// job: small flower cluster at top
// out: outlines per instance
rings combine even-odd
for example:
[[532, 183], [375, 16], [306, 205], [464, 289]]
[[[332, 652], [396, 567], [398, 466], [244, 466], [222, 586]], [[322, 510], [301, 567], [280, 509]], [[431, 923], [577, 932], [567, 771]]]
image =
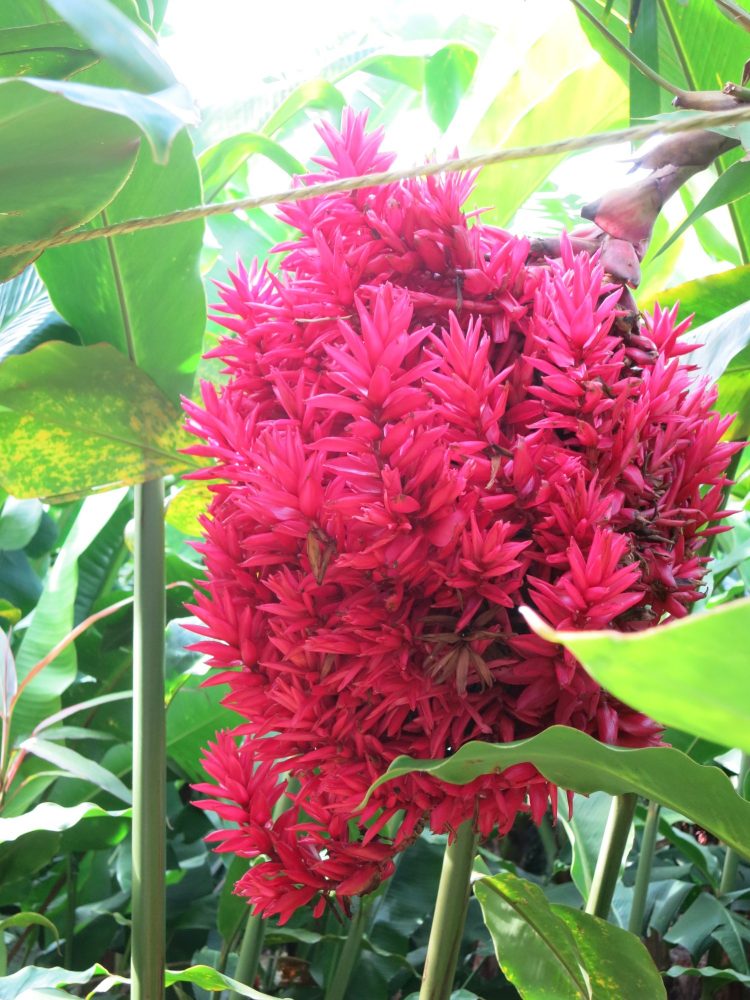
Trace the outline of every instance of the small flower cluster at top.
[[[473, 178], [455, 173], [288, 203], [281, 214], [300, 234], [282, 247], [281, 273], [240, 266], [221, 289], [220, 321], [232, 332], [215, 351], [230, 377], [221, 388], [204, 383], [201, 406], [185, 403], [191, 431], [202, 441], [190, 451], [216, 463], [204, 472], [214, 497], [203, 520], [206, 582], [193, 607], [216, 683], [230, 688], [224, 701], [242, 720], [233, 732], [220, 732], [206, 753], [202, 805], [234, 824], [209, 834], [217, 849], [257, 860], [235, 887], [261, 913], [287, 919], [299, 907], [313, 902], [315, 914], [373, 889], [394, 871], [393, 859], [428, 825], [450, 834], [468, 819], [482, 835], [507, 831], [520, 811], [539, 821], [558, 791], [528, 763], [454, 787], [418, 773], [384, 784], [360, 810], [367, 789], [398, 755], [444, 758], [469, 740], [504, 742], [527, 738], [556, 723], [577, 728], [609, 744], [630, 747], [659, 743], [659, 726], [605, 693], [567, 651], [531, 634], [517, 608], [527, 603], [558, 628], [636, 630], [685, 613], [699, 596], [705, 537], [717, 531], [727, 464], [738, 445], [721, 441], [730, 421], [711, 410], [717, 393], [680, 362], [684, 324], [658, 308], [645, 320], [621, 307], [623, 289], [608, 282], [596, 255], [575, 254], [563, 238], [561, 259], [530, 261], [528, 240], [469, 219], [461, 211]], [[361, 116], [346, 112], [341, 131], [319, 127], [330, 154], [304, 185], [387, 169], [392, 161]], [[283, 794], [288, 808], [273, 810]]]

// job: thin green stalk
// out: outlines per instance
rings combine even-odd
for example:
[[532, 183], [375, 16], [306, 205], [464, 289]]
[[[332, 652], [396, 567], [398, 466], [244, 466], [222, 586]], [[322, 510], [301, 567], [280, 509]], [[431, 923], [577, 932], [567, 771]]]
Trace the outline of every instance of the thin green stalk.
[[[689, 90], [697, 90], [697, 82], [682, 45], [674, 18], [675, 13], [667, 0], [657, 0], [662, 15], [675, 50], [676, 57], [685, 75]], [[737, 204], [734, 202], [729, 204], [728, 208], [743, 265], [750, 262], [750, 242], [742, 224], [738, 211]], [[715, 165], [719, 177], [724, 169], [719, 159]]]
[[419, 1000], [448, 1000], [452, 990], [469, 899], [470, 879], [477, 840], [472, 822], [468, 821], [459, 827], [455, 840], [446, 846], [430, 935]]
[[[245, 920], [245, 927], [238, 957], [238, 962], [234, 978], [245, 985], [252, 986], [257, 973], [258, 966], [265, 936], [266, 920], [249, 912]], [[220, 971], [224, 972], [231, 947], [237, 935], [239, 927], [239, 922], [235, 930], [225, 942], [220, 955], [219, 966]], [[288, 795], [281, 795], [277, 801], [272, 813], [272, 817], [274, 821], [291, 805]], [[239, 994], [232, 992], [228, 1000], [242, 1000]]]
[[[238, 962], [234, 976], [238, 982], [252, 987], [255, 979], [265, 934], [265, 918], [250, 913], [247, 919], [238, 958]], [[232, 991], [230, 995], [230, 1000], [241, 1000], [241, 995]]]
[[642, 60], [626, 45], [621, 42], [595, 15], [590, 12], [580, 0], [570, 0], [582, 15], [586, 17], [617, 51], [627, 59], [633, 67], [648, 79], [675, 96], [683, 96], [686, 92], [681, 88], [673, 84], [655, 71]]
[[556, 837], [548, 816], [545, 814], [542, 818], [542, 820], [538, 827], [538, 831], [541, 843], [545, 854], [547, 869], [550, 875], [553, 871], [558, 852], [558, 845]]
[[166, 748], [164, 695], [165, 578], [164, 545], [163, 480], [155, 479], [135, 487], [135, 572], [133, 690], [132, 943], [131, 961], [132, 1000], [157, 1000], [164, 995], [165, 931], [166, 803]]
[[642, 838], [628, 928], [634, 934], [641, 936], [643, 928], [645, 909], [657, 835], [661, 805], [655, 802], [649, 802]]
[[65, 927], [64, 963], [66, 968], [73, 968], [74, 954], [74, 946], [77, 900], [78, 857], [74, 852], [68, 855], [66, 866], [67, 896], [66, 906]]
[[[719, 889], [721, 895], [731, 892], [735, 889], [739, 862], [739, 856], [733, 848], [727, 848]], [[743, 752], [738, 777], [737, 793], [744, 797], [744, 790], [747, 777], [750, 770], [750, 757]]]
[[324, 1000], [344, 1000], [351, 976], [357, 962], [366, 925], [366, 919], [368, 908], [361, 898], [359, 906], [352, 918], [344, 944], [339, 955], [334, 974], [326, 986]]
[[632, 793], [614, 797], [603, 836], [601, 850], [596, 866], [586, 907], [586, 912], [604, 919], [608, 918], [637, 801], [637, 796]]

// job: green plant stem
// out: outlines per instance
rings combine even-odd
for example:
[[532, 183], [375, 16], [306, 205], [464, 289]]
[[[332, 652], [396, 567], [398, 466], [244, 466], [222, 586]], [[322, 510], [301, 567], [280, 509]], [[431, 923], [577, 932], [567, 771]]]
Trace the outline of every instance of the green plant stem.
[[[739, 856], [733, 848], [727, 848], [718, 892], [722, 895], [733, 891], [736, 883], [739, 861]], [[744, 789], [750, 766], [750, 756], [744, 752], [741, 757], [741, 762], [738, 777], [738, 794], [744, 797]]]
[[165, 934], [166, 800], [164, 676], [165, 638], [165, 591], [163, 481], [155, 479], [135, 487], [135, 580], [133, 686], [132, 948], [131, 956], [132, 1000], [157, 1000], [164, 995]]
[[555, 860], [558, 853], [558, 845], [554, 831], [547, 815], [544, 815], [538, 827], [538, 831], [540, 839], [545, 855], [548, 874], [552, 875]]
[[471, 871], [477, 840], [471, 820], [459, 826], [455, 840], [446, 846], [430, 935], [419, 1000], [448, 1000], [452, 990], [469, 899]]
[[73, 968], [74, 954], [74, 946], [77, 900], [78, 857], [75, 853], [70, 853], [67, 858], [66, 869], [67, 893], [65, 924], [64, 964], [66, 968]]
[[359, 906], [351, 921], [347, 935], [336, 965], [334, 973], [326, 987], [324, 1000], [344, 1000], [350, 979], [358, 958], [365, 929], [368, 907], [361, 898]]
[[631, 65], [647, 78], [663, 89], [676, 96], [683, 96], [686, 92], [681, 88], [673, 84], [655, 71], [636, 55], [628, 46], [623, 44], [595, 15], [590, 12], [580, 0], [571, 0], [576, 9], [593, 24], [596, 28], [609, 42], [615, 49], [629, 61]]
[[[238, 957], [238, 962], [234, 978], [244, 984], [252, 987], [257, 971], [265, 935], [266, 919], [248, 912], [245, 922], [245, 927]], [[219, 970], [224, 972], [231, 947], [237, 935], [241, 920], [237, 923], [235, 930], [224, 943], [219, 960]], [[291, 804], [287, 795], [281, 795], [277, 801], [272, 813], [272, 818], [274, 822]], [[238, 993], [231, 992], [228, 1000], [242, 1000]]]
[[661, 806], [655, 802], [649, 802], [643, 833], [637, 869], [628, 928], [630, 932], [638, 936], [642, 935], [646, 902], [652, 867]]
[[633, 792], [614, 797], [603, 836], [602, 844], [585, 910], [590, 914], [606, 919], [608, 918], [637, 801], [637, 796]]
[[[250, 913], [247, 919], [238, 958], [238, 962], [234, 977], [238, 982], [252, 987], [255, 979], [265, 934], [265, 920], [261, 917]], [[240, 994], [233, 991], [229, 994], [230, 1000], [241, 1000]]]

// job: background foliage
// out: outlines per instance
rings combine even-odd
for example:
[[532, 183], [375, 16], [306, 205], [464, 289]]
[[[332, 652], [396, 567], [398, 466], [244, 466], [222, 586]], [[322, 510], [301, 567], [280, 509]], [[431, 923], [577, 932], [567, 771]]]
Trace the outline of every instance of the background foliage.
[[[204, 304], [237, 256], [266, 258], [289, 231], [270, 211], [256, 210], [70, 247], [0, 257], [0, 480], [0, 704], [4, 726], [0, 828], [0, 997], [82, 995], [98, 981], [113, 996], [125, 994], [131, 935], [130, 790], [131, 773], [132, 485], [158, 474], [167, 476], [168, 963], [174, 997], [202, 999], [231, 984], [248, 914], [230, 891], [245, 863], [210, 854], [202, 841], [213, 819], [192, 807], [190, 783], [201, 779], [200, 750], [217, 729], [232, 722], [216, 688], [199, 686], [207, 668], [190, 652], [183, 603], [202, 570], [193, 546], [205, 490], [189, 482], [177, 401], [202, 378], [219, 375], [199, 357], [217, 338]], [[322, 54], [318, 76], [272, 87], [255, 98], [197, 110], [155, 45], [167, 5], [156, 0], [23, 0], [0, 8], [0, 142], [4, 151], [0, 248], [86, 226], [252, 194], [301, 172], [320, 145], [309, 123], [351, 104], [397, 134], [413, 127], [440, 154], [552, 140], [620, 126], [668, 110], [668, 97], [634, 71], [610, 35], [677, 85], [706, 90], [742, 74], [747, 37], [708, 0], [581, 1], [606, 32], [565, 3], [506, 3], [502, 19], [408, 17], [382, 46], [365, 45], [353, 56], [350, 39]], [[517, 751], [576, 791], [574, 812], [536, 828], [522, 817], [509, 835], [481, 845], [479, 880], [464, 932], [454, 1000], [534, 997], [539, 968], [560, 997], [606, 996], [598, 982], [628, 983], [618, 997], [730, 995], [750, 982], [750, 882], [748, 809], [728, 780], [743, 773], [750, 709], [739, 648], [720, 637], [743, 634], [749, 624], [749, 564], [748, 475], [742, 462], [732, 497], [735, 531], [716, 540], [706, 615], [654, 640], [578, 637], [571, 647], [606, 686], [673, 726], [668, 739], [687, 755], [636, 758], [552, 731], [543, 747]], [[399, 861], [396, 876], [364, 902], [349, 926], [300, 914], [286, 927], [266, 926], [256, 987], [267, 994], [309, 1000], [405, 1000], [419, 989], [444, 841], [426, 832]], [[712, 176], [693, 180], [664, 215], [645, 266], [640, 302], [676, 300], [697, 314], [698, 362], [719, 381], [721, 409], [740, 412], [739, 435], [750, 426], [747, 277], [750, 260], [750, 182], [733, 152]], [[581, 203], [602, 191], [585, 188], [614, 157], [610, 153], [528, 161], [485, 170], [469, 207], [486, 207], [488, 221], [539, 235], [575, 222]], [[613, 793], [636, 791], [665, 805], [660, 812], [641, 801], [608, 923], [583, 915]], [[637, 927], [667, 985], [631, 934], [634, 882], [650, 816], [657, 846]], [[480, 762], [469, 753], [452, 759], [450, 781], [496, 766], [499, 749]], [[336, 972], [354, 954], [350, 976]]]

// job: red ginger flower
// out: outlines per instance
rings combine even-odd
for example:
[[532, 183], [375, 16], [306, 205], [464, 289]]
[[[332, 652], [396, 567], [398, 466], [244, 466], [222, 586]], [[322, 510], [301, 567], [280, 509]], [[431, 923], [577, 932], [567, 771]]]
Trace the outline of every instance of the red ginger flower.
[[[654, 745], [659, 726], [602, 691], [569, 653], [530, 634], [517, 607], [530, 603], [557, 628], [636, 630], [685, 613], [697, 598], [706, 560], [700, 553], [706, 535], [716, 531], [726, 467], [737, 446], [720, 440], [730, 422], [711, 410], [717, 393], [684, 366], [675, 309], [636, 320], [617, 307], [623, 290], [607, 283], [597, 256], [575, 255], [563, 238], [561, 259], [529, 264], [529, 241], [469, 220], [460, 211], [472, 178], [452, 174], [305, 200], [282, 209], [300, 235], [284, 247], [281, 275], [240, 265], [221, 290], [220, 321], [234, 333], [212, 353], [225, 361], [229, 381], [219, 390], [205, 383], [202, 407], [186, 402], [190, 428], [202, 442], [191, 450], [217, 462], [203, 475], [221, 479], [203, 523], [207, 581], [194, 606], [203, 650], [230, 692], [224, 700], [244, 721], [208, 748], [204, 765], [215, 783], [198, 786], [209, 798], [198, 803], [238, 825], [209, 835], [218, 849], [259, 860], [235, 887], [261, 913], [285, 918], [312, 901], [316, 910], [371, 890], [393, 872], [393, 859], [428, 823], [440, 833], [471, 819], [482, 834], [507, 831], [521, 810], [538, 822], [558, 791], [527, 764], [456, 787], [417, 773], [379, 787], [364, 811], [356, 811], [369, 785], [397, 755], [442, 758], [470, 740], [509, 741], [529, 737], [556, 723], [571, 726], [617, 746]], [[365, 134], [364, 118], [345, 113], [342, 132], [320, 127], [331, 155], [304, 184], [385, 169], [393, 158], [379, 151], [380, 133]], [[271, 810], [283, 790], [292, 806], [275, 819]]]

